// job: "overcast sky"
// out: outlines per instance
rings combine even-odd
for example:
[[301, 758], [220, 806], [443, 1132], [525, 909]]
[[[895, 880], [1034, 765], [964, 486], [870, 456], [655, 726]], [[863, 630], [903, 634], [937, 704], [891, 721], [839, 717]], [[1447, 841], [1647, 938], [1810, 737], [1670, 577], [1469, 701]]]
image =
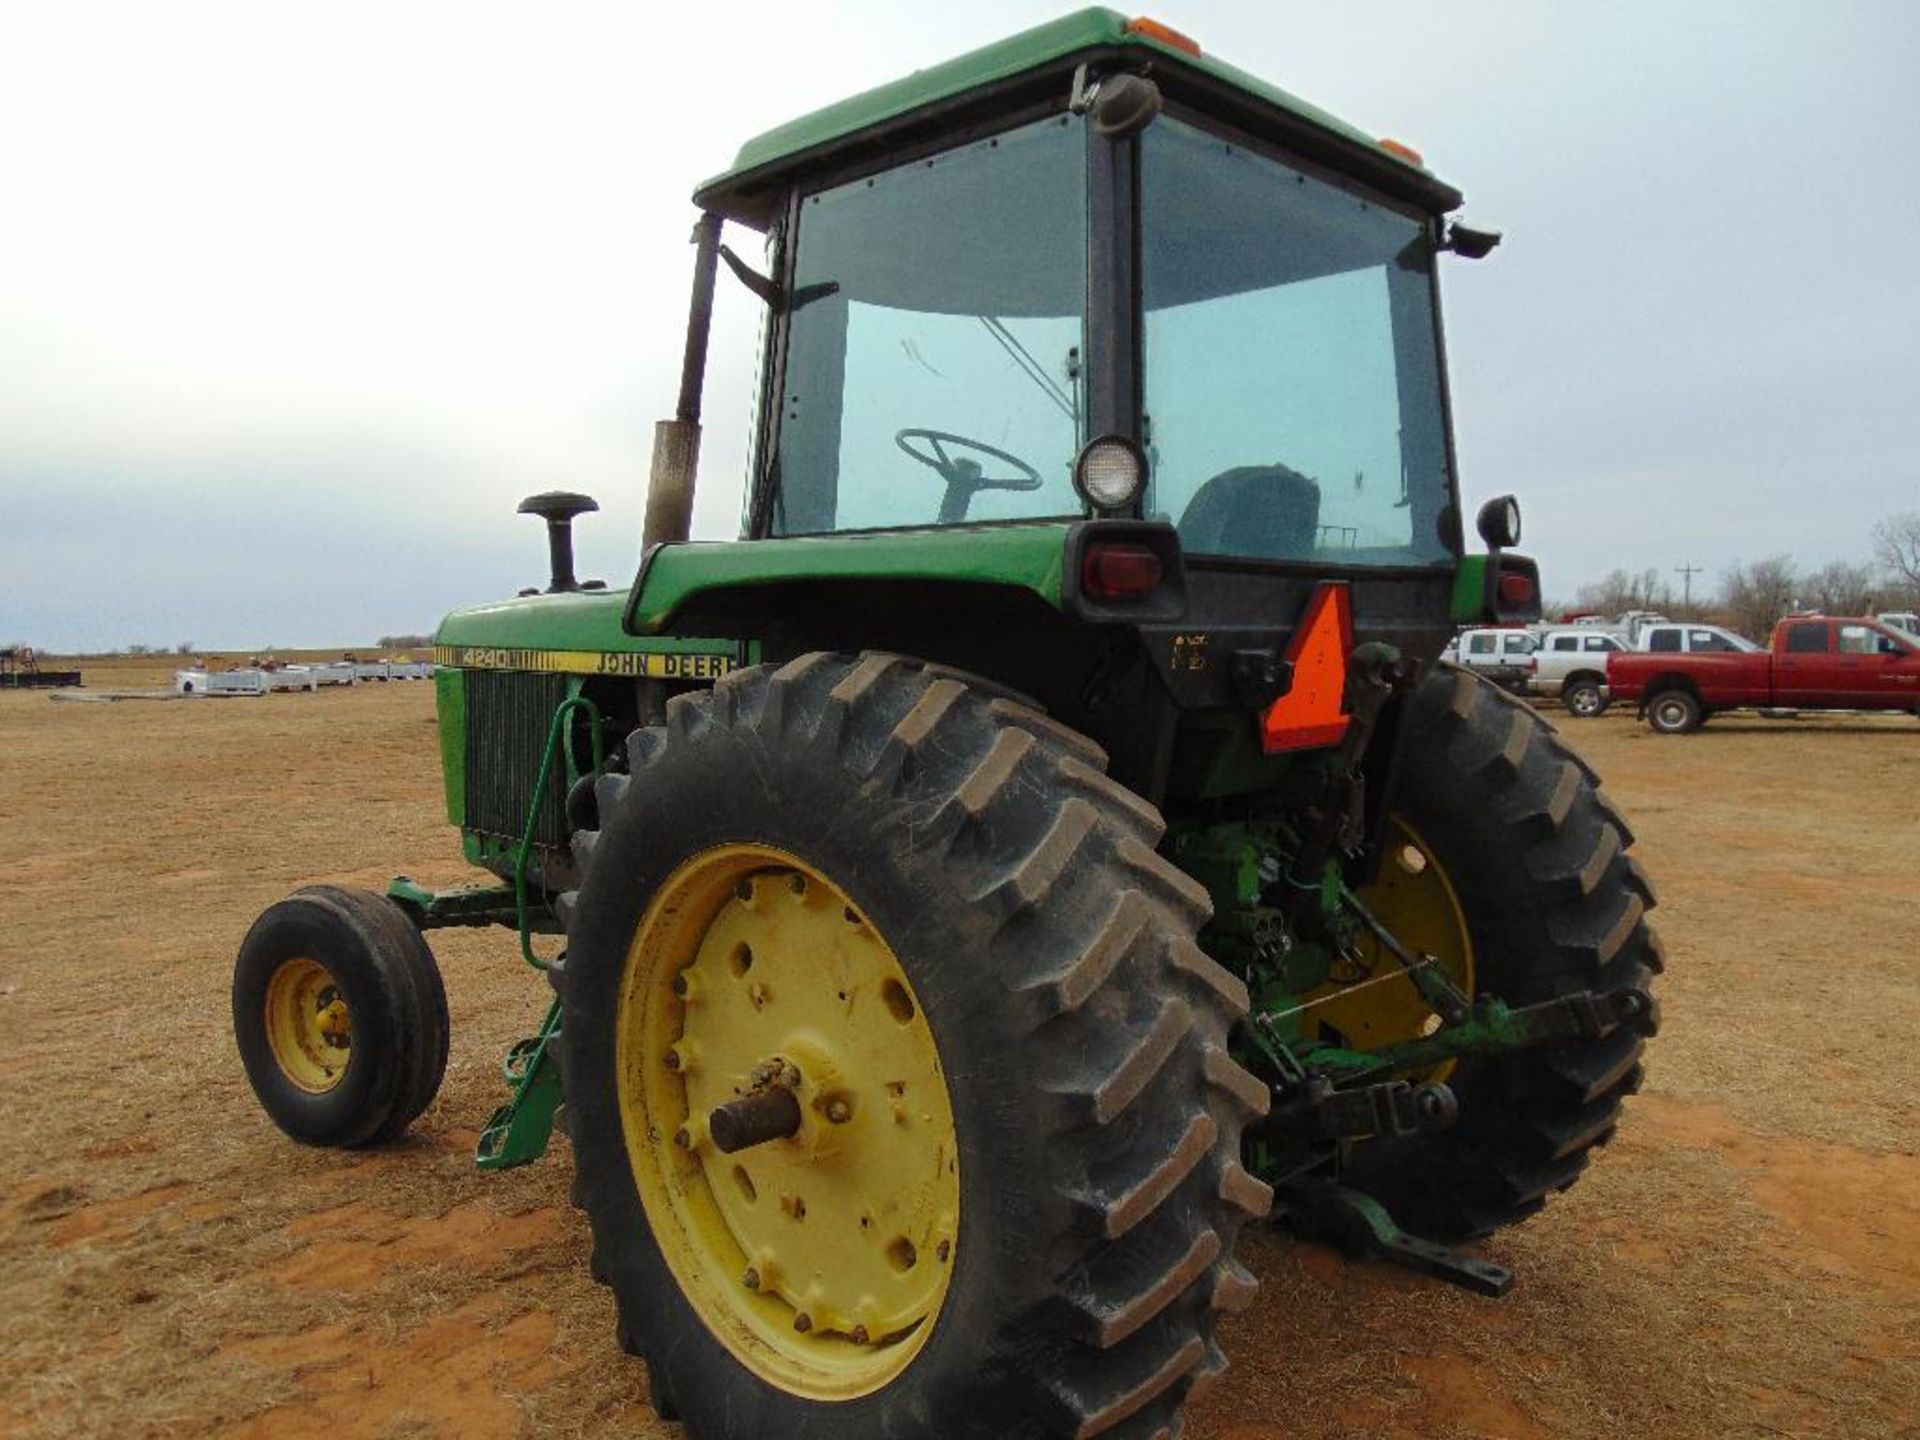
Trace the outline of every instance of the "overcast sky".
[[[1063, 12], [1048, 3], [647, 5], [0, 2], [0, 636], [64, 650], [192, 640], [204, 647], [358, 644], [545, 578], [543, 538], [513, 505], [537, 489], [585, 489], [604, 507], [580, 523], [581, 572], [625, 584], [634, 569], [652, 422], [672, 412], [691, 264], [689, 193], [756, 131]], [[1219, 54], [1372, 131], [1408, 140], [1469, 197], [1465, 217], [1508, 234], [1493, 258], [1444, 273], [1456, 424], [1468, 503], [1513, 489], [1556, 596], [1616, 565], [1707, 568], [1785, 550], [1808, 564], [1865, 556], [1874, 520], [1920, 506], [1920, 186], [1920, 7], [1907, 0], [1784, 3], [1293, 3], [1173, 0], [1150, 11]], [[756, 303], [722, 278], [696, 534], [734, 534], [744, 462]]]

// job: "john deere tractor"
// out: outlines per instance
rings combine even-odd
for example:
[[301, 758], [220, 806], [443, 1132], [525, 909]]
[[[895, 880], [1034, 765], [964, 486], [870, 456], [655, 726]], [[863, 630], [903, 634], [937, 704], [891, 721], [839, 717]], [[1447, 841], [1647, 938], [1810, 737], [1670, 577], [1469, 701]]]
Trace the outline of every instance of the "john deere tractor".
[[[1466, 554], [1440, 339], [1437, 272], [1499, 241], [1452, 218], [1461, 198], [1404, 145], [1375, 139], [1220, 61], [1165, 26], [1089, 9], [836, 105], [753, 140], [695, 196], [692, 303], [677, 416], [658, 426], [639, 574], [624, 591], [574, 577], [570, 525], [593, 501], [558, 492], [522, 504], [550, 526], [550, 584], [447, 617], [438, 634], [438, 719], [448, 816], [487, 883], [440, 891], [400, 878], [385, 895], [316, 886], [270, 908], [243, 942], [234, 985], [234, 1024], [249, 1074], [270, 1116], [299, 1141], [353, 1147], [395, 1136], [431, 1101], [448, 1053], [445, 996], [423, 933], [448, 925], [503, 925], [555, 991], [546, 1023], [506, 1059], [511, 1098], [484, 1131], [477, 1162], [498, 1169], [536, 1158], [560, 1119], [622, 1346], [645, 1361], [654, 1405], [696, 1438], [1165, 1437], [1225, 1366], [1216, 1324], [1256, 1289], [1233, 1251], [1243, 1225], [1271, 1219], [1498, 1294], [1512, 1277], [1458, 1245], [1524, 1219], [1577, 1180], [1639, 1083], [1661, 953], [1645, 918], [1654, 896], [1592, 771], [1527, 707], [1437, 658], [1455, 625], [1533, 619], [1540, 591], [1511, 498], [1478, 512], [1482, 553]], [[758, 417], [739, 542], [687, 542], [715, 284], [743, 284], [764, 307]]]

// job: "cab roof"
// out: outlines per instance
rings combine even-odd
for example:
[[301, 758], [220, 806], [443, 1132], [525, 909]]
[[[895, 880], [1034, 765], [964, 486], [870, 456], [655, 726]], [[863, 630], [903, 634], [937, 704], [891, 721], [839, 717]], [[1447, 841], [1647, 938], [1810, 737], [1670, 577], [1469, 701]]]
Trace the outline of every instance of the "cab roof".
[[919, 145], [1053, 93], [1063, 100], [1074, 69], [1085, 61], [1147, 62], [1164, 93], [1437, 213], [1458, 207], [1462, 196], [1412, 159], [1330, 114], [1221, 60], [1183, 47], [1183, 37], [1149, 21], [1132, 20], [1108, 8], [1087, 8], [813, 112], [746, 141], [729, 170], [696, 188], [695, 204], [750, 224], [764, 225], [788, 185], [814, 171]]

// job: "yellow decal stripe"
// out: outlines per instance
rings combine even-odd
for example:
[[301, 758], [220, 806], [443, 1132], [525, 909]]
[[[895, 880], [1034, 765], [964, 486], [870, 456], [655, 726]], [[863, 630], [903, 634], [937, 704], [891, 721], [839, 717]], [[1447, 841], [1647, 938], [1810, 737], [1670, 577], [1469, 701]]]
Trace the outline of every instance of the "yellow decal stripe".
[[683, 680], [714, 680], [737, 668], [737, 661], [731, 655], [704, 653], [624, 652], [543, 650], [470, 646], [436, 646], [435, 665], [454, 668], [522, 671]]

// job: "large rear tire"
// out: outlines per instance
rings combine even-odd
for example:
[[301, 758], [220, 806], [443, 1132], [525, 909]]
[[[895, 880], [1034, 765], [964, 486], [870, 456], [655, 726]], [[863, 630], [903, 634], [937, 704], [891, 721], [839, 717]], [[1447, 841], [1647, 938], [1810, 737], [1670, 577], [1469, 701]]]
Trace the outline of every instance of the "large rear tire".
[[[566, 1117], [577, 1166], [576, 1200], [592, 1221], [594, 1275], [613, 1289], [622, 1344], [647, 1360], [656, 1408], [676, 1413], [695, 1440], [968, 1440], [972, 1437], [1161, 1436], [1177, 1432], [1179, 1410], [1225, 1366], [1214, 1339], [1217, 1314], [1251, 1298], [1253, 1279], [1231, 1259], [1236, 1232], [1272, 1198], [1238, 1163], [1242, 1122], [1265, 1109], [1266, 1090], [1227, 1057], [1227, 1034], [1248, 1003], [1243, 986], [1201, 954], [1192, 937], [1209, 910], [1205, 893], [1154, 852], [1163, 825], [1154, 809], [1107, 778], [1099, 747], [989, 684], [898, 657], [812, 654], [779, 668], [755, 667], [670, 702], [666, 727], [637, 731], [627, 745], [629, 771], [596, 785], [593, 826], [575, 838], [584, 883], [566, 902], [570, 947], [561, 978]], [[802, 1128], [745, 1150], [721, 1153], [706, 1108], [715, 1069], [738, 1091], [766, 1085], [787, 1063]], [[892, 1336], [853, 1324], [877, 1290], [860, 1278], [884, 1252], [900, 1277]], [[787, 1004], [810, 1017], [776, 1045], [766, 1019]], [[945, 1166], [886, 1162], [928, 1144]], [[867, 1059], [905, 1039], [891, 1071]]]
[[[1655, 893], [1628, 849], [1633, 837], [1624, 819], [1599, 790], [1596, 776], [1537, 713], [1462, 670], [1441, 665], [1416, 694], [1395, 808], [1416, 830], [1454, 888], [1474, 958], [1475, 989], [1520, 1006], [1576, 991], [1646, 986], [1664, 962], [1657, 938], [1646, 921]], [[1411, 1232], [1438, 1240], [1471, 1239], [1524, 1219], [1579, 1178], [1595, 1149], [1611, 1139], [1625, 1098], [1641, 1085], [1644, 1037], [1625, 1026], [1597, 1041], [1570, 1041], [1502, 1057], [1462, 1059], [1448, 1078], [1462, 1105], [1460, 1121], [1449, 1131], [1360, 1146], [1346, 1170], [1345, 1181], [1377, 1197]]]

